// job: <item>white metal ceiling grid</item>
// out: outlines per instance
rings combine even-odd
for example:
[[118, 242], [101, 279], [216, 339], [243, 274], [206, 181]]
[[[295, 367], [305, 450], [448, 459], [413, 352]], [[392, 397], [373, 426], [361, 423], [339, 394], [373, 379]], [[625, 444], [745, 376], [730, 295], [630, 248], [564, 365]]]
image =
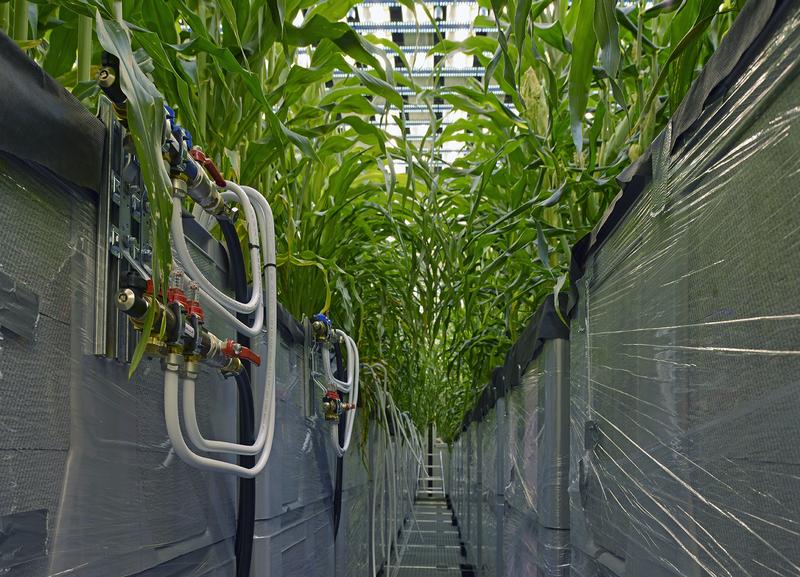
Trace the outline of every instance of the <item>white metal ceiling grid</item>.
[[[354, 6], [347, 16], [348, 23], [359, 33], [393, 41], [401, 48], [410, 68], [390, 49], [386, 54], [392, 58], [396, 73], [410, 79], [419, 88], [415, 89], [404, 86], [396, 86], [405, 102], [404, 111], [406, 116], [405, 131], [406, 139], [416, 146], [424, 146], [430, 152], [433, 141], [430, 134], [432, 122], [431, 113], [435, 116], [439, 132], [444, 126], [466, 116], [465, 112], [453, 110], [447, 102], [429, 94], [424, 102], [418, 95], [421, 91], [434, 88], [461, 85], [476, 81], [482, 83], [485, 69], [472, 55], [456, 52], [444, 56], [431, 54], [430, 49], [442, 39], [459, 42], [477, 34], [495, 35], [494, 27], [488, 26], [489, 11], [473, 0], [436, 0], [417, 4], [413, 11], [396, 0], [367, 0]], [[387, 117], [375, 116], [373, 122], [381, 122], [389, 134], [399, 137], [404, 131], [395, 119], [400, 110], [395, 110]], [[436, 146], [435, 153], [448, 163], [457, 159], [461, 147], [460, 143], [448, 143], [443, 146]], [[334, 82], [349, 77], [348, 73], [342, 71], [334, 73]], [[502, 94], [498, 86], [489, 86], [491, 92]]]

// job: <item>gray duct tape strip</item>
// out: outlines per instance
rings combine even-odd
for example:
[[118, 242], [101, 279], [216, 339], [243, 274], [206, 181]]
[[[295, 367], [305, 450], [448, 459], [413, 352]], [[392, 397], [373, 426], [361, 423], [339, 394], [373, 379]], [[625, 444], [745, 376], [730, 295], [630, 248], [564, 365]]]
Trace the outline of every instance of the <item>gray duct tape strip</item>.
[[17, 513], [0, 517], [0, 572], [44, 556], [46, 555], [47, 520], [47, 510], [41, 509]]
[[10, 276], [0, 270], [0, 327], [7, 329], [18, 335], [33, 340], [39, 313], [39, 296], [29, 288], [17, 282]]

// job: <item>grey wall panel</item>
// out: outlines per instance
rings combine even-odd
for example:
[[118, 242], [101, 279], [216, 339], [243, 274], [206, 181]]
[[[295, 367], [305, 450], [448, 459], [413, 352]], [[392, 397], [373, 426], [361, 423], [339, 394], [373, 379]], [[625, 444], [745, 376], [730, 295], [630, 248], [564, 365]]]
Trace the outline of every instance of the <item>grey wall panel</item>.
[[505, 511], [504, 521], [506, 529], [504, 544], [504, 558], [505, 568], [504, 577], [567, 577], [576, 573], [571, 573], [570, 532], [563, 530], [553, 530], [545, 528], [526, 512], [509, 506]]
[[343, 489], [340, 524], [336, 542], [336, 577], [360, 577], [369, 575], [370, 536], [369, 495], [369, 484], [368, 457], [366, 447], [362, 447], [363, 438], [361, 424], [357, 423], [353, 430], [352, 449], [344, 458]]
[[506, 463], [503, 480], [504, 494], [504, 576], [524, 575], [558, 577], [567, 575], [569, 570], [569, 500], [567, 491], [569, 478], [569, 417], [568, 342], [562, 339], [545, 340], [540, 354], [528, 367], [522, 378], [521, 385], [510, 390], [506, 395], [507, 426]]
[[256, 539], [254, 545], [253, 576], [292, 577], [296, 575], [330, 575], [334, 570], [333, 491], [332, 465], [333, 461], [330, 433], [331, 425], [315, 414], [306, 417], [306, 400], [311, 384], [306, 381], [303, 345], [280, 342], [276, 364], [277, 400], [275, 438], [267, 468], [257, 481]]
[[275, 437], [268, 467], [258, 480], [258, 501], [256, 518], [260, 520], [273, 518], [295, 509], [320, 501], [326, 501], [332, 504], [332, 449], [330, 443], [330, 425], [317, 415], [306, 417], [305, 400], [308, 384], [304, 381], [303, 362], [303, 349], [301, 345], [289, 345], [282, 342], [278, 349], [276, 365], [277, 399]]
[[537, 519], [540, 501], [538, 481], [539, 473], [539, 442], [544, 419], [539, 401], [543, 386], [543, 376], [540, 362], [537, 358], [523, 375], [521, 385], [508, 392], [506, 397], [508, 416], [508, 438], [506, 450], [508, 457], [504, 496], [507, 503], [521, 511], [528, 511]]
[[[796, 173], [800, 168], [800, 82], [796, 73], [800, 46], [800, 13], [793, 3], [783, 26], [713, 105], [708, 107], [674, 154], [666, 150], [652, 182], [589, 261], [580, 284], [582, 305], [573, 323], [573, 334], [583, 333], [582, 342], [575, 342], [578, 376], [572, 378], [573, 447], [579, 451], [572, 470], [573, 518], [581, 527], [580, 556], [599, 566], [615, 565], [626, 574], [662, 576], [800, 575], [797, 529], [800, 524], [800, 428], [793, 408], [800, 399], [797, 302], [798, 232]], [[583, 428], [588, 420], [599, 424], [599, 445], [585, 451]], [[603, 552], [616, 558], [603, 560]]]
[[320, 577], [333, 575], [334, 556], [331, 509], [326, 502], [319, 501], [303, 508], [288, 512], [278, 517], [257, 521], [254, 549], [253, 570], [252, 574], [261, 577], [290, 577], [299, 576]]
[[481, 524], [480, 528], [481, 542], [480, 570], [486, 577], [494, 577], [497, 573], [497, 537], [498, 523], [496, 515], [497, 463], [498, 451], [504, 449], [497, 444], [497, 419], [494, 409], [485, 418], [480, 425], [481, 431], [481, 469], [482, 473], [481, 492]]
[[[74, 575], [134, 575], [190, 554], [199, 560], [205, 551], [215, 556], [215, 567], [231, 566], [232, 554], [234, 488], [232, 479], [202, 474], [186, 466], [171, 454], [163, 423], [162, 374], [156, 362], [144, 361], [132, 380], [127, 379], [127, 367], [90, 355], [93, 315], [95, 211], [93, 198], [64, 186], [55, 178], [5, 155], [0, 160], [0, 264], [5, 272], [40, 296], [40, 316], [34, 340], [23, 339], [0, 328], [3, 338], [0, 344], [0, 420], [7, 429], [0, 438], [0, 515], [36, 509], [46, 509], [48, 537], [42, 558], [11, 568], [7, 574], [23, 577], [69, 572]], [[235, 407], [235, 393], [230, 385], [206, 373], [198, 398], [201, 427], [210, 435], [231, 438], [235, 435], [235, 411], [209, 411], [210, 405]], [[4, 551], [2, 564], [13, 565], [13, 554]]]

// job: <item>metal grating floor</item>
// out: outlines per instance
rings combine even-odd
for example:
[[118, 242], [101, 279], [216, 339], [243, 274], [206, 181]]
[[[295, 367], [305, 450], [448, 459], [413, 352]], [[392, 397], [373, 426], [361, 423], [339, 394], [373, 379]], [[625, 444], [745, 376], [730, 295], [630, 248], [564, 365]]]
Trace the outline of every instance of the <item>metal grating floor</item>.
[[452, 515], [444, 499], [434, 499], [426, 496], [415, 504], [412, 521], [400, 537], [401, 551], [400, 563], [388, 572], [389, 577], [462, 577], [461, 565], [465, 562], [461, 554], [461, 545], [457, 529], [452, 523]]

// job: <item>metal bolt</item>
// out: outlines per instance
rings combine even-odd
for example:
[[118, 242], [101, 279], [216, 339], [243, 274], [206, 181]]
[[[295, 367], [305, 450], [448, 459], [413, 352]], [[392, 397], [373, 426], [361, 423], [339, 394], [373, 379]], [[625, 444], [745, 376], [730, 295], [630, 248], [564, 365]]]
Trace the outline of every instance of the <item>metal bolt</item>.
[[131, 206], [134, 216], [141, 216], [142, 208], [142, 204], [141, 199], [137, 196], [132, 196], [131, 201]]
[[118, 293], [117, 298], [117, 305], [120, 310], [126, 311], [133, 307], [135, 300], [135, 295], [131, 289], [124, 289]]
[[113, 85], [116, 79], [113, 69], [108, 67], [104, 67], [99, 70], [96, 80], [98, 84], [103, 88], [107, 88]]
[[110, 243], [110, 251], [115, 257], [119, 257], [121, 253], [120, 242], [120, 238], [117, 230], [112, 230], [111, 234]]

